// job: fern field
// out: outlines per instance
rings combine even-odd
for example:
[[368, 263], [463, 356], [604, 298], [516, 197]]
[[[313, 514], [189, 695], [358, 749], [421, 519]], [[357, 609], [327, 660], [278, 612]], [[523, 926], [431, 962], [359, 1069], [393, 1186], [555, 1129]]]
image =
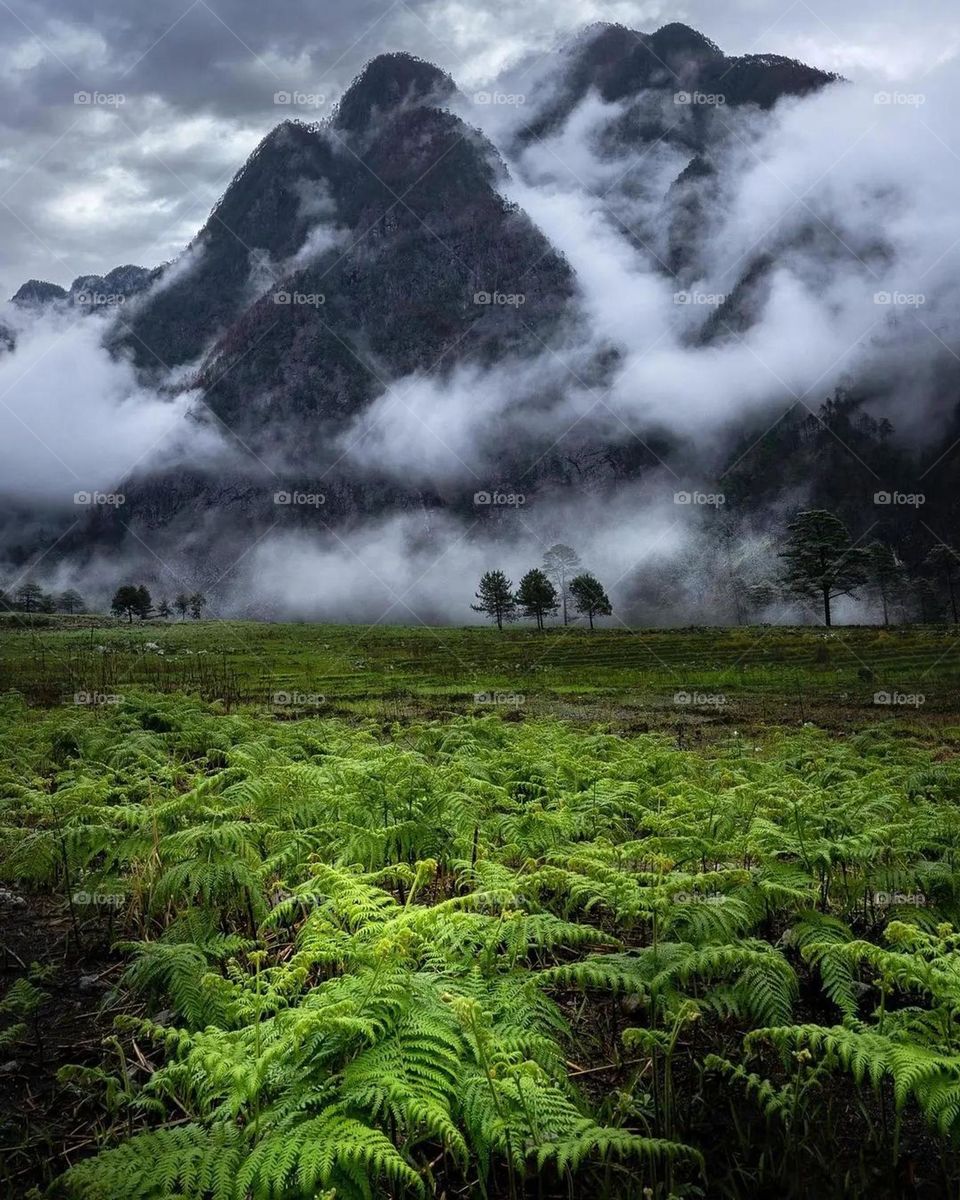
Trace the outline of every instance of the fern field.
[[[29, 710], [14, 696], [0, 701], [0, 921], [18, 904], [42, 903], [65, 923], [72, 956], [106, 955], [109, 990], [96, 1001], [112, 1022], [85, 1060], [59, 1067], [57, 1104], [78, 1113], [85, 1133], [66, 1170], [40, 1169], [31, 1194], [78, 1200], [370, 1200], [387, 1197], [586, 1198], [960, 1196], [960, 763], [889, 726], [838, 738], [809, 727], [755, 741], [735, 734], [694, 753], [659, 735], [626, 737], [543, 719], [510, 722], [496, 715], [392, 725], [234, 713], [182, 697], [130, 695], [113, 709]], [[23, 961], [0, 1004], [0, 1060], [35, 1056], [51, 1011], [49, 968]], [[24, 1155], [15, 1115], [6, 1119], [2, 1194], [21, 1195]]]

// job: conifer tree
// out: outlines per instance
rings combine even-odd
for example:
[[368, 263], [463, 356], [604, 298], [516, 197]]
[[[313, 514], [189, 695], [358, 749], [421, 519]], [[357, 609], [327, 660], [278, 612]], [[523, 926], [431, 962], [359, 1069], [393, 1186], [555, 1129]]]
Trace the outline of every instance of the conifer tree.
[[517, 604], [512, 583], [501, 570], [486, 571], [480, 581], [476, 597], [479, 603], [470, 605], [473, 611], [484, 613], [497, 623], [498, 629], [502, 630], [504, 621], [515, 621]]

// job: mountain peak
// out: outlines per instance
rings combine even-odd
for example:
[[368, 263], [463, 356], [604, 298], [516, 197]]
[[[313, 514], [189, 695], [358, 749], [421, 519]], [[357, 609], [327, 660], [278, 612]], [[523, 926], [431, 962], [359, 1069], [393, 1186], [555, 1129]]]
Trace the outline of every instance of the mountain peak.
[[717, 45], [703, 34], [689, 26], [679, 22], [674, 22], [663, 26], [647, 39], [650, 46], [658, 55], [668, 61], [679, 58], [691, 60], [722, 59], [724, 54]]
[[336, 125], [356, 133], [366, 128], [374, 112], [381, 112], [411, 103], [443, 102], [455, 93], [456, 85], [449, 75], [434, 65], [406, 52], [395, 52], [377, 56], [368, 63], [340, 101], [336, 117]]
[[34, 279], [30, 279], [20, 287], [11, 299], [14, 304], [38, 307], [55, 301], [66, 299], [68, 294], [63, 288], [58, 285], [45, 281]]

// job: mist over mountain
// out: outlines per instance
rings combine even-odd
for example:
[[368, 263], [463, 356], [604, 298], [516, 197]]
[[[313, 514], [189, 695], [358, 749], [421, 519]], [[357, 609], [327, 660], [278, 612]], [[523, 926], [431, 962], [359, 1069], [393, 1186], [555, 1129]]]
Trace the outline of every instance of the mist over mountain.
[[[737, 594], [775, 569], [777, 533], [797, 506], [830, 507], [859, 539], [883, 534], [907, 563], [956, 531], [955, 450], [960, 431], [955, 190], [960, 170], [921, 142], [917, 108], [779, 55], [729, 56], [697, 30], [672, 22], [648, 36], [611, 23], [591, 26], [531, 71], [519, 63], [483, 92], [467, 93], [442, 69], [402, 52], [373, 58], [324, 122], [282, 121], [242, 166], [191, 243], [171, 264], [116, 267], [71, 283], [24, 282], [1, 315], [3, 570], [102, 595], [133, 574], [162, 594], [202, 586], [221, 612], [360, 620], [467, 620], [476, 576], [492, 564], [517, 574], [562, 536], [606, 579], [623, 620], [738, 620]], [[950, 88], [933, 82], [923, 124], [934, 133], [950, 124]], [[875, 500], [883, 493], [924, 496], [913, 505]]]

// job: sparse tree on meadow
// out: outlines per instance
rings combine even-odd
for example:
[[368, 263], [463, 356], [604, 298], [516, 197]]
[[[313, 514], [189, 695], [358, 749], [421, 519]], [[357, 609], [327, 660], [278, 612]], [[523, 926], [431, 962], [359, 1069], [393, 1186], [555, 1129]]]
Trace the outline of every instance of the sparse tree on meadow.
[[134, 616], [144, 621], [152, 614], [152, 601], [148, 589], [143, 585], [129, 585], [122, 585], [116, 590], [111, 605], [112, 612], [118, 617], [126, 616], [129, 624], [133, 622]]
[[943, 543], [937, 543], [926, 556], [925, 563], [934, 570], [938, 578], [945, 583], [950, 605], [953, 624], [958, 624], [957, 586], [960, 579], [960, 557], [953, 548]]
[[169, 619], [172, 614], [172, 610], [170, 605], [165, 598], [161, 600], [157, 608], [157, 616], [164, 620]]
[[936, 620], [941, 612], [940, 602], [935, 590], [929, 579], [923, 575], [918, 575], [914, 581], [914, 593], [916, 601], [916, 609], [921, 625]]
[[545, 552], [543, 563], [543, 570], [555, 585], [559, 597], [564, 626], [568, 624], [568, 598], [570, 594], [569, 582], [577, 568], [581, 565], [577, 552], [571, 546], [558, 542]]
[[517, 603], [513, 590], [513, 584], [501, 570], [486, 571], [480, 581], [476, 597], [479, 603], [470, 605], [472, 610], [483, 613], [496, 621], [498, 629], [502, 630], [504, 622], [515, 620]]
[[194, 592], [189, 599], [189, 603], [190, 613], [193, 619], [198, 620], [202, 617], [203, 611], [207, 604], [207, 600], [203, 594], [199, 592]]
[[557, 611], [559, 603], [556, 587], [541, 568], [533, 568], [521, 578], [516, 597], [516, 602], [523, 615], [535, 619], [539, 630], [543, 630], [545, 617]]
[[40, 586], [32, 582], [27, 582], [20, 586], [15, 594], [14, 603], [19, 610], [27, 613], [42, 610], [45, 594]]
[[138, 588], [133, 585], [121, 585], [116, 591], [111, 602], [111, 611], [119, 618], [126, 616], [128, 623], [132, 624], [134, 616], [139, 615], [141, 604], [141, 599]]
[[181, 620], [185, 619], [190, 607], [190, 596], [184, 592], [179, 592], [174, 601], [174, 606], [180, 616]]
[[68, 589], [61, 594], [57, 601], [57, 607], [62, 611], [69, 614], [79, 613], [85, 611], [85, 603], [83, 598], [80, 593], [73, 589]]
[[609, 616], [612, 612], [612, 605], [600, 581], [588, 571], [575, 576], [570, 582], [569, 590], [578, 612], [587, 615], [591, 631], [594, 629], [594, 616]]
[[889, 608], [904, 580], [904, 568], [892, 547], [882, 541], [876, 541], [867, 546], [866, 565], [868, 586], [880, 600], [884, 627], [889, 625]]
[[783, 599], [780, 589], [775, 581], [765, 579], [748, 586], [745, 594], [747, 607], [754, 614], [760, 613]]
[[779, 556], [785, 560], [784, 586], [797, 596], [822, 603], [825, 625], [831, 627], [831, 602], [838, 597], [853, 594], [866, 580], [865, 551], [854, 546], [844, 525], [835, 515], [824, 510], [810, 510], [799, 513], [789, 524], [786, 547]]
[[137, 610], [137, 616], [142, 620], [146, 620], [152, 615], [153, 611], [152, 597], [148, 589], [143, 585], [139, 585], [136, 590], [138, 599]]

